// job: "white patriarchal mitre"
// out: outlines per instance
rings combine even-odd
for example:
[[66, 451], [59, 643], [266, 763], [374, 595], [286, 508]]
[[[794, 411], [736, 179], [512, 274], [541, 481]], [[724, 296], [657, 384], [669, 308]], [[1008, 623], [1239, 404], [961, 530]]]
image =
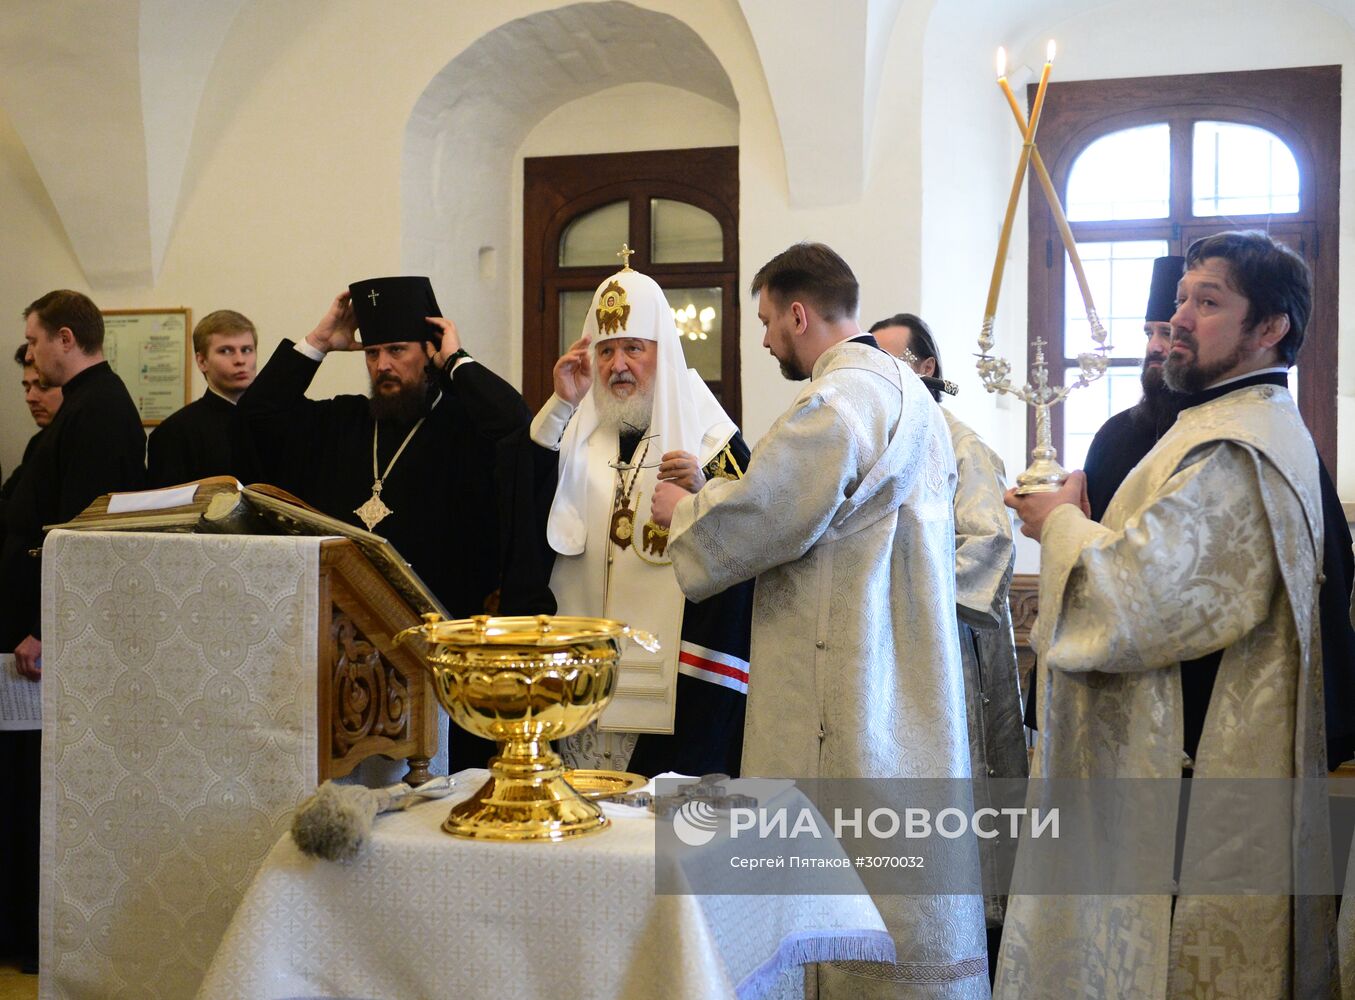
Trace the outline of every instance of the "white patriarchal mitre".
[[[658, 435], [650, 444], [651, 457], [678, 450], [694, 453], [704, 467], [733, 435], [737, 429], [697, 372], [687, 367], [671, 309], [661, 288], [649, 277], [628, 268], [609, 276], [596, 290], [581, 334], [590, 337], [593, 347], [603, 340], [632, 337], [657, 343], [651, 424], [647, 433]], [[588, 391], [573, 416], [560, 442], [558, 483], [547, 526], [547, 538], [553, 549], [562, 556], [582, 554], [589, 536], [585, 505], [588, 443], [599, 425], [592, 390]]]
[[[687, 367], [671, 309], [660, 287], [649, 277], [627, 268], [605, 279], [595, 293], [583, 330], [594, 346], [609, 339], [638, 338], [656, 343], [650, 427], [630, 462], [618, 469], [618, 434], [615, 428], [600, 426], [593, 388], [583, 398], [560, 439], [557, 487], [547, 525], [547, 539], [557, 554], [551, 582], [561, 613], [607, 617], [657, 634], [663, 648], [650, 654], [632, 644], [622, 654], [616, 695], [600, 720], [600, 728], [610, 731], [672, 733], [684, 599], [664, 549], [667, 540], [646, 527], [661, 455], [678, 450], [695, 454], [703, 467], [718, 455], [737, 429], [696, 371]], [[620, 487], [632, 516], [629, 527], [619, 533], [611, 527]]]

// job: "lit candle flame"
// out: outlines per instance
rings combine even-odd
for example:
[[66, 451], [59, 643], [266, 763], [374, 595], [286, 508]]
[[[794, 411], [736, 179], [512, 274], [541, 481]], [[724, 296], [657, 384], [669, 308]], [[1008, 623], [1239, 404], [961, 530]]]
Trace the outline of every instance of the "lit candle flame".
[[1047, 45], [1047, 62], [1052, 63], [1055, 57], [1056, 49], [1055, 41], [1052, 38]]
[[1007, 56], [1005, 48], [1000, 46], [997, 51], [996, 64], [998, 79], [1006, 78]]

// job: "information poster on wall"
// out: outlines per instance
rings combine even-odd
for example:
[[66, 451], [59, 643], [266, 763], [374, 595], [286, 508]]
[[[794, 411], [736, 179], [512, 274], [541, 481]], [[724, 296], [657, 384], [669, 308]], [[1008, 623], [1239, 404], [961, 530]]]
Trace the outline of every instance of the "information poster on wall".
[[181, 308], [152, 310], [113, 310], [105, 312], [105, 356], [113, 370], [124, 380], [145, 426], [154, 426], [189, 402], [191, 367], [191, 310]]

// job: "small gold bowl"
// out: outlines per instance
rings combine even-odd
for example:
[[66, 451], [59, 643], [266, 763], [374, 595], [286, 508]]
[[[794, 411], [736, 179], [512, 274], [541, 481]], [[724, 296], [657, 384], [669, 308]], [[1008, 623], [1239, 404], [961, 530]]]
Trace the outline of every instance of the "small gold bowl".
[[446, 621], [431, 613], [422, 625], [405, 630], [394, 637], [397, 645], [418, 636], [426, 645], [425, 659], [439, 701], [456, 723], [476, 735], [499, 742], [499, 754], [490, 760], [491, 779], [475, 795], [454, 807], [442, 828], [456, 837], [516, 841], [561, 840], [601, 830], [609, 824], [597, 806], [581, 797], [563, 778], [563, 763], [548, 742], [576, 733], [598, 717], [613, 695], [620, 652], [627, 638], [657, 651], [654, 637], [609, 619], [564, 616], [488, 617]]
[[645, 786], [651, 780], [643, 775], [631, 772], [591, 769], [575, 769], [564, 772], [563, 778], [584, 798], [592, 800], [599, 800], [629, 793]]

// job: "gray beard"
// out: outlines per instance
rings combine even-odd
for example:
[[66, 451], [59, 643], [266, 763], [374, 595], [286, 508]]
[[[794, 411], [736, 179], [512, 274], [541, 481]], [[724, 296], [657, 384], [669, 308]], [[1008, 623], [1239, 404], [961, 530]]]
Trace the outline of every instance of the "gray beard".
[[637, 387], [626, 399], [620, 399], [613, 395], [608, 386], [599, 381], [595, 381], [592, 390], [599, 425], [605, 429], [616, 430], [618, 434], [628, 431], [642, 431], [647, 429], [651, 421], [653, 404], [652, 389], [641, 389]]

